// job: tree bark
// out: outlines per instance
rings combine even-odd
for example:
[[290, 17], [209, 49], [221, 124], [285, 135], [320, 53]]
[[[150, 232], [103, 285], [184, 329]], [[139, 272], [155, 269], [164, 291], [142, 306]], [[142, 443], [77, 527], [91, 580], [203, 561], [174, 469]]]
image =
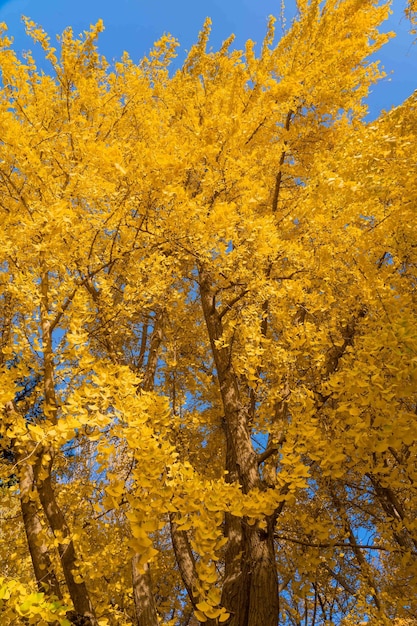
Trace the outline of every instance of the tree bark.
[[137, 624], [139, 626], [159, 626], [159, 625], [152, 587], [151, 572], [149, 564], [140, 565], [140, 555], [135, 554], [132, 559], [132, 577], [134, 601]]
[[171, 538], [175, 556], [181, 576], [187, 591], [190, 601], [195, 609], [195, 605], [194, 592], [197, 579], [195, 568], [195, 560], [191, 550], [187, 535], [185, 531], [179, 529], [175, 521], [175, 515], [171, 513], [169, 517], [170, 523]]
[[[186, 588], [192, 609], [196, 610], [196, 599], [194, 595], [195, 586], [198, 579], [195, 566], [195, 560], [190, 545], [186, 531], [180, 530], [175, 522], [175, 515], [170, 513], [170, 526], [172, 543], [177, 564], [183, 581]], [[208, 619], [203, 623], [207, 626], [216, 626], [218, 620]]]
[[[53, 568], [48, 548], [42, 538], [42, 526], [38, 512], [38, 506], [36, 502], [36, 483], [33, 466], [37, 458], [34, 450], [20, 449], [16, 445], [14, 451], [19, 480], [20, 502], [22, 517], [30, 555], [37, 585], [40, 591], [51, 594], [62, 600], [62, 595], [56, 575]], [[12, 422], [16, 410], [13, 402], [7, 402], [5, 408], [6, 420]]]
[[[54, 534], [58, 539], [58, 550], [65, 579], [75, 611], [75, 619], [82, 618], [86, 626], [97, 626], [97, 622], [92, 604], [84, 581], [76, 582], [75, 575], [78, 569], [76, 564], [77, 560], [74, 544], [63, 513], [56, 500], [52, 484], [51, 476], [53, 463], [53, 450], [44, 449], [38, 456], [34, 469], [34, 475], [42, 507], [51, 529]], [[43, 356], [43, 375], [44, 409], [45, 418], [54, 426], [57, 422], [57, 415], [58, 407], [55, 389], [52, 333], [53, 329], [49, 312], [49, 274], [44, 265], [44, 260], [41, 255], [41, 299], [40, 314]]]
[[[140, 565], [140, 554], [135, 554], [132, 559], [132, 578], [134, 602], [137, 624], [139, 626], [159, 626], [159, 622], [153, 592], [150, 564]], [[153, 331], [151, 336], [147, 361], [144, 376], [141, 387], [145, 391], [152, 391], [154, 387], [154, 382], [157, 366], [159, 347], [162, 340], [163, 316], [163, 311], [159, 310], [155, 318]]]
[[[59, 537], [58, 550], [63, 571], [68, 590], [77, 616], [84, 617], [89, 626], [97, 626], [97, 622], [94, 611], [85, 582], [76, 582], [75, 575], [78, 571], [76, 554], [74, 544], [71, 538], [71, 534], [61, 509], [56, 500], [52, 485], [50, 473], [51, 471], [52, 460], [48, 461], [48, 468], [41, 467], [42, 462], [40, 458], [36, 467], [35, 472], [39, 496], [41, 503], [50, 527], [55, 536]], [[42, 475], [46, 471], [46, 477]]]
[[[279, 612], [278, 586], [273, 533], [275, 521], [274, 515], [267, 519], [266, 529], [260, 529], [258, 525], [249, 526], [244, 519], [240, 520], [226, 515], [225, 533], [229, 541], [225, 554], [226, 558], [225, 570], [226, 576], [222, 597], [222, 604], [231, 614], [227, 626], [277, 626]], [[231, 483], [237, 481], [241, 484], [243, 493], [249, 493], [253, 488], [264, 489], [259, 472], [257, 454], [253, 447], [251, 439], [251, 420], [253, 408], [249, 398], [242, 399], [239, 390], [239, 382], [232, 366], [230, 347], [221, 347], [223, 332], [222, 318], [217, 309], [209, 272], [204, 267], [199, 266], [199, 284], [202, 307], [217, 373], [224, 412], [224, 428], [226, 440], [226, 466], [228, 479]]]
[[20, 500], [22, 516], [30, 554], [36, 580], [39, 590], [62, 599], [62, 596], [57, 578], [52, 565], [48, 548], [42, 538], [42, 525], [38, 513], [38, 508], [33, 496], [35, 489], [33, 468], [31, 464], [18, 459], [19, 467], [19, 478]]

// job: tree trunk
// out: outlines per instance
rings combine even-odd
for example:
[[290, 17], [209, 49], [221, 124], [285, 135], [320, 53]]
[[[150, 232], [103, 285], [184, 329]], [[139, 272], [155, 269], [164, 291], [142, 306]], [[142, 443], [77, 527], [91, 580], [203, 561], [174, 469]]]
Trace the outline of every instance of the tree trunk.
[[[225, 568], [226, 576], [222, 599], [222, 604], [231, 614], [227, 626], [276, 626], [278, 622], [279, 608], [277, 575], [273, 534], [275, 517], [271, 516], [267, 521], [265, 530], [259, 528], [257, 524], [250, 526], [243, 521], [228, 515], [226, 519], [225, 530], [229, 543], [225, 553], [226, 559]], [[199, 284], [202, 307], [217, 372], [224, 413], [224, 427], [226, 439], [226, 468], [229, 472], [228, 479], [231, 483], [237, 481], [242, 485], [242, 493], [249, 493], [253, 488], [264, 489], [258, 466], [258, 456], [253, 447], [251, 439], [251, 422], [253, 406], [249, 398], [242, 399], [239, 389], [239, 382], [232, 366], [230, 347], [220, 347], [223, 333], [222, 317], [217, 310], [209, 273], [201, 266], [199, 272]]]
[[[228, 541], [225, 548], [225, 576], [223, 584], [221, 603], [233, 615], [238, 614], [239, 598], [239, 589], [241, 582], [241, 574], [243, 546], [243, 531], [241, 519], [227, 512], [225, 514], [224, 534]], [[232, 455], [226, 440], [226, 480], [230, 483], [238, 482], [238, 477], [235, 463], [232, 463]]]
[[139, 626], [159, 626], [159, 622], [156, 609], [152, 587], [151, 573], [149, 564], [143, 565], [140, 564], [140, 556], [136, 553], [132, 559], [132, 576], [134, 600], [137, 624]]
[[[75, 577], [78, 569], [76, 564], [77, 560], [73, 541], [63, 513], [56, 500], [51, 479], [53, 460], [53, 450], [44, 450], [39, 456], [34, 468], [34, 474], [41, 504], [51, 529], [58, 540], [58, 550], [68, 590], [73, 603], [76, 615], [70, 617], [73, 619], [84, 618], [85, 626], [97, 626], [97, 622], [87, 589], [84, 581], [76, 582]], [[59, 319], [59, 314], [52, 323], [50, 319], [49, 294], [49, 273], [45, 265], [43, 253], [41, 253], [41, 299], [40, 314], [43, 356], [44, 416], [54, 426], [59, 418], [57, 414], [58, 406], [55, 389], [54, 370], [54, 356], [52, 336], [54, 326]]]
[[[195, 560], [190, 545], [186, 531], [180, 530], [175, 522], [175, 515], [170, 513], [170, 526], [172, 543], [177, 564], [183, 581], [186, 588], [192, 609], [196, 610], [196, 598], [194, 595], [195, 586], [198, 579], [195, 567]], [[218, 620], [208, 619], [203, 623], [207, 626], [216, 626]]]
[[62, 600], [62, 596], [57, 578], [53, 568], [49, 554], [48, 548], [42, 539], [42, 527], [38, 512], [37, 505], [33, 498], [35, 490], [33, 467], [27, 462], [18, 462], [20, 470], [19, 475], [20, 501], [24, 526], [33, 567], [39, 591], [45, 592], [49, 595], [53, 595]]
[[243, 542], [242, 573], [238, 599], [238, 613], [230, 622], [234, 626], [276, 626], [278, 622], [279, 605], [278, 594], [278, 586], [273, 533], [273, 523], [265, 530], [259, 529], [257, 524], [253, 526], [244, 525]]
[[[76, 582], [75, 577], [78, 571], [76, 554], [70, 531], [67, 525], [64, 515], [55, 498], [50, 475], [52, 460], [48, 461], [48, 467], [41, 467], [41, 459], [37, 465], [36, 469], [38, 493], [42, 506], [51, 529], [55, 536], [59, 537], [58, 550], [65, 579], [67, 586], [77, 617], [84, 617], [88, 622], [89, 626], [97, 626], [97, 622], [87, 589], [85, 582]], [[48, 474], [44, 477], [43, 475], [44, 471]]]
[[[136, 617], [138, 626], [159, 626], [159, 622], [153, 592], [150, 564], [140, 565], [140, 554], [134, 554], [132, 561], [132, 580], [134, 601]], [[155, 318], [153, 331], [151, 336], [148, 356], [144, 376], [141, 387], [144, 391], [152, 391], [154, 387], [154, 381], [156, 372], [159, 348], [162, 340], [163, 316], [163, 312], [161, 308], [157, 313]]]
[[175, 521], [175, 515], [171, 513], [169, 517], [170, 521], [171, 538], [176, 561], [183, 581], [187, 591], [190, 601], [195, 609], [195, 601], [194, 594], [197, 577], [195, 569], [195, 560], [191, 550], [186, 531], [179, 529]]

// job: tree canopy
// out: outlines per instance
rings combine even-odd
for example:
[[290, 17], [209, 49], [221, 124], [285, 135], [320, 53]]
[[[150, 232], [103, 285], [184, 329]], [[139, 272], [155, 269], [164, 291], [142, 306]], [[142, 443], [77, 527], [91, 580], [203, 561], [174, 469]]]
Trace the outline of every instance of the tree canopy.
[[[27, 32], [43, 50], [51, 71], [38, 68], [30, 51], [18, 57], [3, 25], [0, 46], [0, 263], [1, 541], [0, 613], [2, 625], [189, 626], [199, 624], [237, 626], [411, 625], [417, 618], [417, 247], [415, 163], [417, 93], [373, 122], [365, 122], [368, 89], [383, 75], [374, 55], [391, 35], [378, 31], [390, 8], [371, 0], [298, 0], [298, 17], [277, 42], [272, 17], [259, 54], [250, 40], [243, 51], [234, 49], [232, 36], [217, 52], [209, 49], [209, 19], [180, 70], [170, 71], [178, 42], [165, 34], [138, 65], [126, 54], [112, 66], [97, 51], [101, 22], [77, 38], [68, 27], [55, 50], [44, 30], [26, 18]], [[415, 17], [415, 2], [410, 2], [409, 17]]]

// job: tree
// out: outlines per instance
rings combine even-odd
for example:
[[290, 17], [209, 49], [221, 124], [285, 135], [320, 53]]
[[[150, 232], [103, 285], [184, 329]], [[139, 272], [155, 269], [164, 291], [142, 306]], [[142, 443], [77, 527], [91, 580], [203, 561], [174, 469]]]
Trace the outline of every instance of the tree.
[[417, 617], [416, 449], [415, 438], [417, 372], [415, 183], [410, 173], [416, 134], [415, 96], [371, 124], [364, 121], [368, 89], [383, 74], [369, 57], [390, 37], [377, 30], [390, 8], [368, 0], [299, 1], [296, 21], [277, 44], [272, 17], [259, 56], [250, 40], [244, 52], [231, 49], [232, 37], [216, 52], [208, 52], [209, 20], [180, 70], [168, 71], [178, 43], [166, 34], [137, 66], [126, 54], [112, 69], [96, 48], [101, 22], [77, 39], [68, 28], [61, 37], [59, 57], [43, 30], [26, 19], [27, 32], [43, 49], [52, 72], [39, 71], [30, 52], [19, 60], [4, 31], [1, 44], [0, 155], [2, 282], [1, 311], [2, 489], [5, 495], [2, 519], [10, 565], [0, 591], [0, 610], [9, 623], [46, 623], [108, 625], [138, 624], [260, 626], [315, 624], [403, 624]]

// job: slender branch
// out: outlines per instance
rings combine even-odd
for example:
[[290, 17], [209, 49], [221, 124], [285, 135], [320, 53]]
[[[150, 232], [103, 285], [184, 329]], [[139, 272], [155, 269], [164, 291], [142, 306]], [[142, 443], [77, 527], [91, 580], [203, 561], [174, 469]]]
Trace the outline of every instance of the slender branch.
[[52, 332], [56, 327], [59, 323], [64, 313], [67, 309], [71, 303], [79, 287], [86, 286], [90, 294], [94, 288], [91, 283], [91, 278], [100, 272], [113, 264], [117, 260], [110, 260], [110, 261], [102, 265], [95, 270], [91, 272], [83, 279], [77, 283], [72, 292], [68, 295], [63, 304], [61, 308], [57, 313], [54, 319], [50, 323], [50, 331]]
[[250, 143], [250, 142], [254, 137], [260, 129], [264, 124], [266, 120], [266, 117], [263, 118], [263, 119], [254, 130], [246, 141], [245, 144], [246, 145]]
[[230, 311], [234, 304], [235, 304], [245, 296], [249, 291], [248, 289], [244, 289], [243, 291], [234, 298], [225, 304], [223, 310], [219, 312], [219, 318], [222, 319], [225, 314]]
[[356, 593], [355, 589], [351, 586], [342, 574], [336, 572], [331, 568], [328, 565], [324, 564], [324, 569], [326, 569], [333, 577], [350, 595], [354, 596]]
[[260, 465], [268, 459], [269, 457], [278, 452], [280, 446], [285, 442], [286, 438], [284, 434], [282, 434], [279, 440], [273, 445], [269, 447], [263, 452], [258, 455], [258, 465]]
[[[273, 197], [272, 204], [272, 212], [275, 214], [278, 208], [279, 199], [282, 183], [282, 167], [284, 163], [286, 155], [286, 144], [284, 141], [284, 147], [281, 153], [279, 164], [278, 172], [276, 177]], [[287, 115], [284, 127], [287, 132], [289, 130], [290, 124], [294, 113], [291, 109]]]
[[[344, 542], [326, 542], [314, 543], [304, 540], [282, 536], [282, 535], [275, 534], [274, 537], [279, 540], [283, 541], [287, 541], [299, 545], [307, 547], [316, 548], [326, 548], [341, 547], [349, 549], [377, 550], [387, 552], [401, 552], [401, 550], [395, 550], [374, 544], [356, 544]], [[412, 554], [417, 554], [413, 552]]]

